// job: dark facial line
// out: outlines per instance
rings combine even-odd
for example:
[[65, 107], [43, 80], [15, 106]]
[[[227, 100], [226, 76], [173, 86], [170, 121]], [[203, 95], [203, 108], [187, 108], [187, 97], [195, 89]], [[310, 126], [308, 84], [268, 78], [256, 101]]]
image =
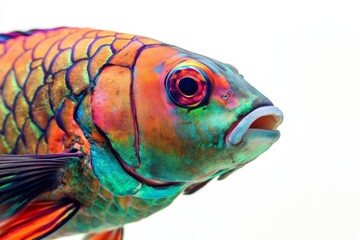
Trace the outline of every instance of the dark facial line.
[[164, 187], [175, 186], [185, 184], [184, 182], [167, 182], [165, 181], [157, 180], [146, 178], [137, 173], [134, 168], [131, 167], [127, 165], [117, 152], [112, 148], [111, 147], [111, 151], [113, 154], [117, 159], [126, 172], [131, 176], [140, 182], [149, 186], [159, 188]]
[[110, 141], [106, 135], [99, 127], [95, 125], [96, 128], [98, 132], [104, 139], [104, 145], [108, 147], [108, 148], [112, 154], [118, 161], [122, 168], [132, 177], [141, 183], [142, 183], [149, 186], [159, 188], [164, 187], [175, 186], [185, 184], [184, 182], [165, 182], [165, 181], [149, 179], [142, 176], [135, 171], [136, 167], [130, 167], [122, 158], [119, 154], [112, 146], [110, 142]]
[[139, 152], [140, 151], [139, 134], [139, 128], [138, 124], [135, 100], [133, 92], [134, 78], [134, 72], [137, 61], [142, 51], [148, 48], [156, 47], [160, 46], [164, 46], [164, 44], [154, 44], [152, 45], [145, 45], [138, 49], [134, 58], [133, 65], [131, 68], [131, 75], [130, 96], [130, 102], [133, 118], [134, 125], [135, 143], [134, 141], [135, 149], [136, 153], [135, 153], [138, 160], [138, 164], [137, 168], [141, 167], [141, 160]]

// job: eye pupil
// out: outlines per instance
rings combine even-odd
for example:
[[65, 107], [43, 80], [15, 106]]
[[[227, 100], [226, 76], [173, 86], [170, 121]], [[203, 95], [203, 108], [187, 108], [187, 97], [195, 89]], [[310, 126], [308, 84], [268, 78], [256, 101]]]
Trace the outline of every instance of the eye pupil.
[[191, 96], [195, 94], [198, 90], [198, 84], [194, 79], [189, 77], [184, 77], [186, 78], [182, 78], [179, 83], [179, 89], [183, 94], [187, 96]]

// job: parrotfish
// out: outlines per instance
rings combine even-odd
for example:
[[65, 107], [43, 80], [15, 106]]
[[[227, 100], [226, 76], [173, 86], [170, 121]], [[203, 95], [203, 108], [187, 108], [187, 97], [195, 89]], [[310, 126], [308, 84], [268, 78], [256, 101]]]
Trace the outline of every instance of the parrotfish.
[[128, 34], [91, 29], [62, 27], [54, 29], [13, 32], [0, 35], [0, 239], [41, 239], [47, 237], [54, 238], [82, 233], [87, 234], [87, 239], [123, 239], [123, 225], [144, 218], [166, 207], [180, 194], [193, 194], [214, 178], [223, 179], [266, 151], [280, 136], [277, 129], [283, 118], [282, 112], [266, 97], [244, 80], [243, 76], [231, 65], [149, 38]]

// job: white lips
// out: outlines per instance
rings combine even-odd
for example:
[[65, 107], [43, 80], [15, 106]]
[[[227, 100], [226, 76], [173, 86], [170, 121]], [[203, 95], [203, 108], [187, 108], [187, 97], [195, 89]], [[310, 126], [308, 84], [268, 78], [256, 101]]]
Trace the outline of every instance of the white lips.
[[255, 121], [262, 117], [269, 116], [273, 117], [272, 118], [272, 122], [270, 128], [271, 129], [265, 128], [260, 128], [260, 129], [272, 131], [270, 130], [276, 130], [276, 129], [282, 122], [283, 118], [283, 114], [279, 108], [272, 106], [264, 106], [266, 107], [262, 107], [258, 108], [251, 112], [240, 121], [236, 126], [228, 135], [226, 141], [228, 144], [235, 145], [241, 142], [246, 132]]

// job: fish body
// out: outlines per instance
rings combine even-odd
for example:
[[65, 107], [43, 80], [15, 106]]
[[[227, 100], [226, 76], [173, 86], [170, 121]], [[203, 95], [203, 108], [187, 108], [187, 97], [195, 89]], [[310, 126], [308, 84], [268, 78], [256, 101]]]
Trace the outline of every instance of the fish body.
[[[18, 239], [56, 237], [89, 232], [93, 238], [122, 239], [122, 226], [128, 223], [140, 220], [167, 206], [182, 192], [193, 193], [215, 177], [223, 178], [246, 164], [268, 149], [279, 138], [279, 132], [275, 130], [282, 120], [282, 114], [267, 98], [246, 82], [233, 66], [152, 39], [109, 31], [75, 28], [59, 28], [0, 34], [0, 193], [4, 193], [0, 199], [0, 237], [14, 237]], [[37, 228], [28, 226], [43, 226], [45, 221], [43, 215], [54, 221], [51, 226]], [[18, 193], [13, 189], [20, 189], [24, 194]], [[35, 215], [36, 211], [44, 214]]]

